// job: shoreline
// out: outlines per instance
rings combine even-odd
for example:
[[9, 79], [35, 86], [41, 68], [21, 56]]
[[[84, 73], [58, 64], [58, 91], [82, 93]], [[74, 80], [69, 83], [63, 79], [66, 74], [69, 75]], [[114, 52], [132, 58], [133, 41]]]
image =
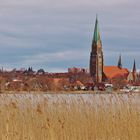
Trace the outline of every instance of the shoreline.
[[[114, 91], [109, 92], [107, 91], [1, 91], [0, 94], [130, 94], [134, 93], [137, 94], [134, 92], [128, 92]], [[139, 94], [139, 92], [136, 93]]]

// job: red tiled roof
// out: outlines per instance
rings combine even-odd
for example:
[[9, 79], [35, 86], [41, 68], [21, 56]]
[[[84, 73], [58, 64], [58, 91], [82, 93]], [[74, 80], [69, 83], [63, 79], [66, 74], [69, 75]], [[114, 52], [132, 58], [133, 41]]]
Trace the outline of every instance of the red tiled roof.
[[124, 68], [121, 69], [116, 66], [104, 66], [104, 68], [103, 69], [105, 70], [103, 70], [105, 75], [108, 79], [110, 79], [122, 76], [127, 76], [129, 73], [128, 69]]

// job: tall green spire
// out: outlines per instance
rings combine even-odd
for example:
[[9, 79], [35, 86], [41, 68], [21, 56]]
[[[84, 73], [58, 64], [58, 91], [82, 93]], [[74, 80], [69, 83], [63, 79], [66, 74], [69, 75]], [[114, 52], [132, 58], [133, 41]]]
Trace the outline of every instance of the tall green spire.
[[102, 83], [104, 79], [103, 72], [104, 61], [103, 56], [102, 44], [99, 31], [98, 19], [96, 15], [96, 19], [94, 33], [92, 43], [92, 48], [90, 58], [90, 74], [92, 77], [94, 82], [97, 83]]
[[97, 42], [96, 43], [100, 40], [100, 36], [99, 29], [98, 18], [96, 14], [96, 20], [95, 24], [94, 35], [93, 42]]

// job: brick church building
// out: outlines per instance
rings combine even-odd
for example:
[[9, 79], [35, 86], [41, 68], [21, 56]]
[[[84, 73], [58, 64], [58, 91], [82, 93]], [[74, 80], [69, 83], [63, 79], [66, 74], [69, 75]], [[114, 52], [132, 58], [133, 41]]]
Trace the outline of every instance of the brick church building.
[[123, 78], [128, 82], [132, 81], [133, 83], [136, 79], [136, 65], [134, 60], [134, 62], [133, 69], [131, 73], [127, 68], [123, 68], [122, 63], [121, 56], [121, 54], [119, 58], [118, 65], [116, 66], [105, 66], [104, 63], [104, 57], [103, 53], [102, 44], [101, 38], [99, 30], [99, 25], [97, 17], [96, 18], [94, 33], [92, 44], [90, 56], [90, 74], [92, 78], [95, 83], [101, 83], [107, 81], [109, 82], [110, 81], [115, 78], [119, 78], [119, 77]]

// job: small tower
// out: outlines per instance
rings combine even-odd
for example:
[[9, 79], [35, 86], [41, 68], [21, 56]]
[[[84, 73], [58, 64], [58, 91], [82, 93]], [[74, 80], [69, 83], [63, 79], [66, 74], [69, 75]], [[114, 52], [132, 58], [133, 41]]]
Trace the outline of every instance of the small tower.
[[134, 59], [133, 69], [132, 72], [133, 76], [133, 80], [135, 83], [137, 78], [136, 67], [136, 63]]
[[120, 54], [118, 62], [118, 68], [122, 69], [122, 61], [121, 54]]
[[90, 74], [92, 77], [94, 82], [97, 83], [101, 83], [103, 80], [103, 57], [102, 44], [100, 36], [99, 29], [98, 19], [96, 16], [96, 19], [94, 33], [92, 44], [92, 49], [90, 55]]

